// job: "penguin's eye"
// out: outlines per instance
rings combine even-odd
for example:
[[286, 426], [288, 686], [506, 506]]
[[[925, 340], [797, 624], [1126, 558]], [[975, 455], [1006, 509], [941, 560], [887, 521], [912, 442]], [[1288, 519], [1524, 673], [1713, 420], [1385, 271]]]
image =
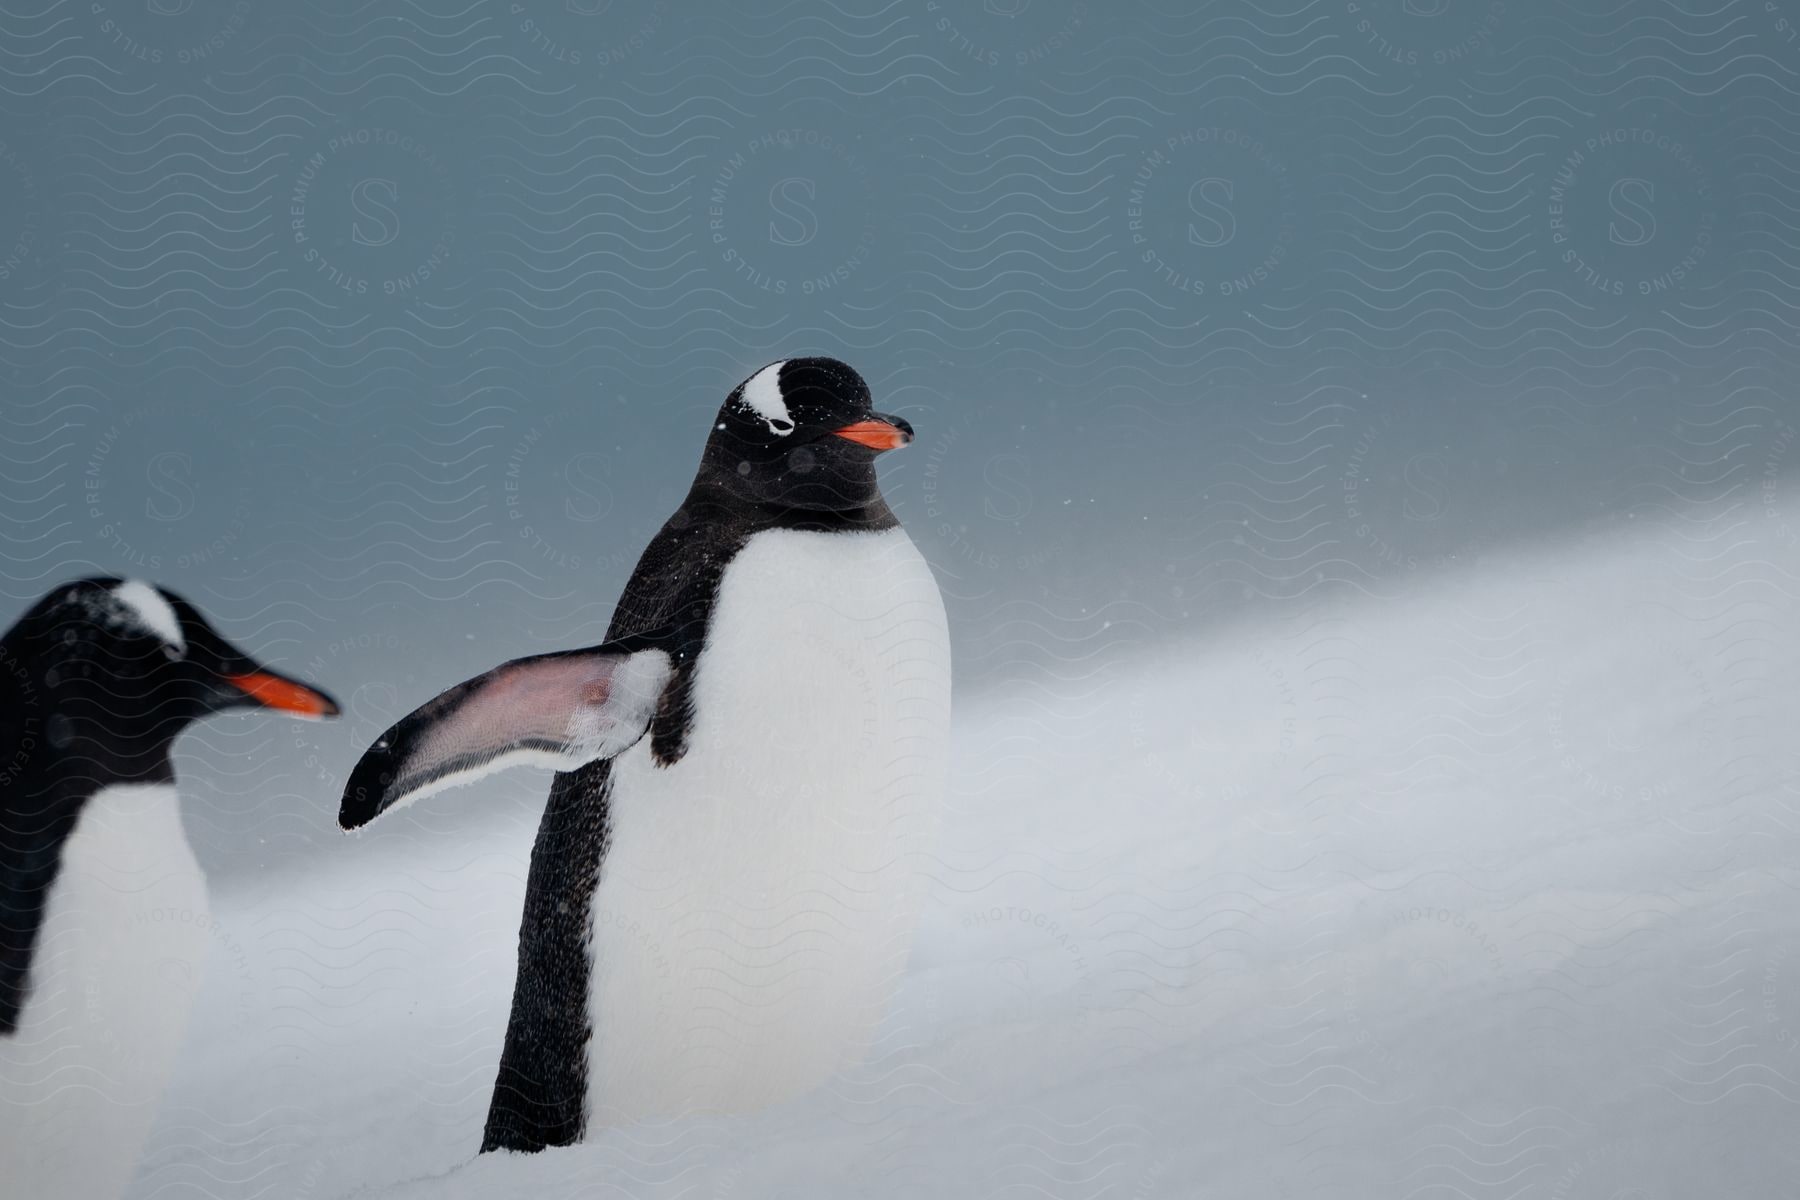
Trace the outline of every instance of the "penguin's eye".
[[776, 418], [768, 421], [770, 430], [780, 436], [784, 436], [792, 432], [795, 428], [794, 421]]
[[170, 644], [165, 643], [162, 647], [163, 654], [168, 661], [181, 661], [184, 657], [184, 653], [180, 648]]

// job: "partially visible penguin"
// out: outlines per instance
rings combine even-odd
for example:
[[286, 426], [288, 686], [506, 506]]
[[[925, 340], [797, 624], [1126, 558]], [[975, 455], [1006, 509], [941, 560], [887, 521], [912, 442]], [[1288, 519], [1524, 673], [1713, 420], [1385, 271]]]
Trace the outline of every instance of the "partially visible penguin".
[[181, 826], [170, 748], [184, 727], [209, 714], [239, 708], [275, 709], [303, 717], [331, 717], [338, 708], [325, 694], [274, 673], [223, 639], [190, 604], [143, 582], [95, 577], [59, 587], [36, 604], [0, 640], [0, 1182], [0, 1193], [35, 1200], [113, 1200], [127, 1187], [184, 1032], [212, 935], [205, 883]]
[[732, 391], [715, 418], [690, 492], [640, 557], [600, 646], [517, 659], [445, 692], [387, 730], [358, 764], [347, 784], [339, 822], [349, 830], [400, 804], [521, 762], [558, 768], [531, 857], [509, 1024], [481, 1148], [529, 1151], [576, 1142], [592, 1130], [645, 1117], [746, 1112], [811, 1089], [865, 1053], [905, 961], [918, 908], [920, 861], [939, 814], [949, 716], [950, 658], [944, 606], [932, 573], [878, 490], [875, 457], [913, 439], [906, 421], [873, 411], [866, 382], [842, 361], [799, 357], [763, 367]]

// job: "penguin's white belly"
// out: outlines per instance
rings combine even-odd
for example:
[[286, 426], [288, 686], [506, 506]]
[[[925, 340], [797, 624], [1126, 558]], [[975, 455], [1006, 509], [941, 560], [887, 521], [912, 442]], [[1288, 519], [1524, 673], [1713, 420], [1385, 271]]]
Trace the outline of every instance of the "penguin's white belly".
[[204, 880], [180, 826], [176, 791], [171, 785], [105, 788], [88, 801], [63, 849], [61, 870], [51, 888], [31, 967], [31, 987], [16, 1034], [0, 1040], [0, 1174], [7, 1196], [112, 1200], [123, 1192], [131, 1177], [182, 1038], [210, 939]]
[[668, 769], [652, 765], [648, 737], [614, 762], [610, 838], [594, 897], [588, 1097], [589, 1129], [654, 1115], [745, 1112], [809, 1089], [860, 1058], [905, 963], [916, 917], [920, 856], [937, 827], [950, 703], [950, 658], [943, 604], [931, 572], [903, 530], [854, 534], [761, 532], [727, 566], [694, 679], [694, 718], [684, 758]]

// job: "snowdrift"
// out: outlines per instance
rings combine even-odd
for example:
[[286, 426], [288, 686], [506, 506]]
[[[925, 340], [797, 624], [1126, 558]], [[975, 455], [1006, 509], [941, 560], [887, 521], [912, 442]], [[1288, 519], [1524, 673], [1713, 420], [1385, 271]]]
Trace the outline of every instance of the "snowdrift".
[[1675, 528], [1620, 542], [1491, 557], [1387, 596], [1321, 602], [1290, 623], [1245, 626], [1129, 661], [1068, 660], [1054, 675], [958, 701], [950, 810], [939, 849], [922, 863], [931, 897], [899, 995], [870, 1061], [802, 1099], [748, 1118], [651, 1121], [541, 1156], [474, 1156], [504, 1032], [527, 855], [548, 777], [516, 773], [348, 840], [326, 868], [258, 880], [216, 897], [218, 945], [177, 1083], [164, 1105], [134, 1195], [445, 1200], [504, 1197], [1343, 1197], [1773, 1195], [1800, 1160], [1800, 796], [1794, 558], [1787, 550]]

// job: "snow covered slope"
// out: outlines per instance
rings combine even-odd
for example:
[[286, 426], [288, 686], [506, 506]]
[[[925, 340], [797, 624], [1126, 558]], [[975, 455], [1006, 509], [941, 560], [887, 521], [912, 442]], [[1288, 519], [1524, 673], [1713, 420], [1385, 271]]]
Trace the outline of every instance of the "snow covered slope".
[[527, 853], [546, 779], [521, 774], [348, 840], [331, 868], [217, 897], [219, 953], [177, 1086], [165, 1106], [135, 1195], [293, 1198], [694, 1197], [1601, 1197], [1776, 1196], [1800, 1173], [1800, 645], [1793, 547], [1701, 538], [1680, 525], [1635, 541], [1487, 559], [1393, 597], [1324, 603], [1290, 625], [1239, 626], [1206, 643], [1161, 647], [1137, 661], [1070, 660], [1056, 677], [958, 701], [952, 801], [918, 944], [874, 1060], [820, 1092], [751, 1118], [653, 1123], [612, 1130], [594, 1144], [530, 1157], [473, 1156], [501, 1044]]

